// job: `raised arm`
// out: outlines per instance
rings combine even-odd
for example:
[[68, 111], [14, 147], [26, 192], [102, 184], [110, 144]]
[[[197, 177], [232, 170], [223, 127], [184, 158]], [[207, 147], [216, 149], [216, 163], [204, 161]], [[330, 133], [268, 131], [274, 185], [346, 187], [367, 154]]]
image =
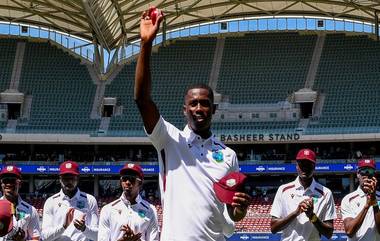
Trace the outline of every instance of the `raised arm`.
[[153, 130], [155, 126], [159, 119], [160, 115], [157, 107], [153, 101], [151, 97], [151, 88], [150, 57], [151, 55], [152, 43], [159, 29], [159, 26], [163, 18], [163, 15], [161, 11], [158, 11], [158, 15], [155, 24], [152, 23], [149, 16], [149, 11], [145, 11], [141, 17], [140, 28], [141, 48], [137, 63], [135, 76], [134, 99], [137, 105], [143, 120], [146, 131], [150, 134]]

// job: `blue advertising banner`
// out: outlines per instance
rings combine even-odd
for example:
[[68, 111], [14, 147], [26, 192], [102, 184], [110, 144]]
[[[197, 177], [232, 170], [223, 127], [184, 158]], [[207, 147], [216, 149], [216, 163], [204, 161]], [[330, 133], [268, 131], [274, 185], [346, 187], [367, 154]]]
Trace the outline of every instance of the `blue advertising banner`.
[[[245, 241], [256, 240], [254, 241], [261, 240], [276, 241], [280, 241], [281, 239], [281, 234], [261, 233], [237, 233], [226, 240], [228, 241]], [[321, 240], [325, 241], [327, 240], [331, 240], [340, 241], [347, 240], [347, 235], [344, 233], [334, 233], [331, 239], [327, 239], [323, 235]]]
[[[256, 174], [275, 173], [295, 173], [296, 169], [295, 164], [265, 164], [261, 165], [255, 164], [250, 165], [240, 165], [240, 171], [244, 173]], [[81, 165], [80, 168], [81, 173], [88, 174], [118, 174], [121, 167], [121, 165]], [[317, 164], [316, 169], [316, 173], [333, 173], [337, 172], [344, 173], [344, 172], [349, 173], [355, 172], [357, 165], [355, 164], [326, 164]], [[37, 165], [21, 164], [17, 166], [26, 174], [53, 174], [59, 172], [59, 165]], [[159, 170], [158, 165], [141, 165], [145, 174], [151, 175], [154, 174], [158, 174]], [[380, 169], [379, 162], [377, 165], [377, 169]], [[0, 171], [2, 167], [1, 165]]]
[[[296, 169], [295, 164], [265, 164], [261, 165], [254, 164], [250, 165], [242, 165], [240, 166], [240, 170], [245, 173], [295, 173]], [[357, 166], [356, 164], [326, 164], [322, 163], [324, 164], [317, 164], [316, 168], [316, 172], [326, 173], [333, 172], [352, 172], [356, 170]]]
[[[81, 165], [80, 168], [80, 172], [84, 174], [119, 174], [119, 170], [123, 167], [120, 165]], [[22, 164], [24, 165], [17, 165], [21, 170], [23, 174], [57, 174], [59, 171], [59, 166], [57, 165], [26, 165]], [[142, 168], [145, 174], [158, 174], [159, 170], [157, 165], [142, 165]], [[0, 171], [2, 168], [1, 166]]]

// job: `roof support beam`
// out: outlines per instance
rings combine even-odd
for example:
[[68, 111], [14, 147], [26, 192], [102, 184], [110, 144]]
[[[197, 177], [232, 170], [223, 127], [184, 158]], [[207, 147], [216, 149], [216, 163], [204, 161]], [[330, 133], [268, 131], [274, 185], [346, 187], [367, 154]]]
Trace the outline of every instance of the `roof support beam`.
[[117, 0], [111, 0], [113, 4], [114, 5], [118, 15], [118, 17], [120, 24], [122, 33], [125, 37], [126, 34], [126, 31], [125, 26], [126, 26], [123, 15], [122, 16], [122, 12], [121, 9]]
[[95, 32], [96, 36], [96, 37], [101, 45], [105, 47], [105, 48], [109, 50], [110, 48], [101, 28], [98, 23], [97, 19], [94, 14], [95, 10], [97, 10], [96, 7], [95, 8], [93, 4], [92, 6], [89, 0], [83, 0], [83, 4], [88, 17], [89, 17], [90, 22], [94, 32]]
[[137, 39], [139, 35], [139, 27], [141, 12], [154, 5], [164, 10], [166, 16], [167, 30], [171, 30], [189, 25], [206, 23], [214, 21], [245, 17], [271, 17], [281, 15], [322, 16], [375, 23], [375, 11], [380, 11], [380, 0], [361, 1], [357, 0], [250, 0], [220, 0], [216, 1], [206, 0], [86, 0], [0, 0], [0, 21], [11, 21], [22, 24], [30, 24], [57, 30], [70, 34], [74, 34], [91, 42], [96, 39], [101, 46], [108, 50], [116, 48]]

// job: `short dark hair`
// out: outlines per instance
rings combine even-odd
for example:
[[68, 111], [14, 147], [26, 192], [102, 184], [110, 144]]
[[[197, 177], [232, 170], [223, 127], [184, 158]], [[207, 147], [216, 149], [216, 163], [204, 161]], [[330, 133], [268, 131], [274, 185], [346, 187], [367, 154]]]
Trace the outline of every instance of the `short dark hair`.
[[198, 84], [193, 84], [187, 87], [186, 92], [185, 90], [185, 95], [183, 96], [186, 96], [189, 90], [194, 89], [204, 89], [208, 90], [209, 93], [208, 96], [213, 104], [214, 102], [214, 95], [213, 90], [209, 85], [202, 83], [196, 83]]

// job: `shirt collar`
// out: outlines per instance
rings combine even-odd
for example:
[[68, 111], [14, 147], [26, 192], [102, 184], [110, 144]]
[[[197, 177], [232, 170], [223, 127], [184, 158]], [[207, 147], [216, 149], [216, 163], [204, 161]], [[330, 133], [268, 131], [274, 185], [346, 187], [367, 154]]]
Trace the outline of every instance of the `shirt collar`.
[[76, 199], [77, 201], [80, 197], [80, 192], [79, 188], [77, 188], [77, 192], [75, 194], [72, 198], [70, 198], [64, 193], [62, 189], [61, 188], [60, 195], [61, 199], [64, 200], [62, 199], [72, 200]]
[[[128, 206], [132, 204], [130, 202], [125, 196], [123, 192], [120, 198], [122, 200], [124, 204]], [[142, 201], [142, 199], [140, 195], [139, 195], [138, 194], [135, 200], [137, 205], [138, 204]]]
[[309, 189], [313, 194], [315, 191], [316, 182], [314, 178], [313, 179], [311, 184], [308, 188], [304, 189], [304, 188], [300, 182], [299, 177], [297, 177], [295, 181], [295, 188], [298, 190], [302, 190], [305, 194]]
[[[189, 126], [190, 125], [186, 125], [183, 131], [185, 137], [188, 143], [193, 143], [195, 141], [200, 141], [200, 143], [203, 139], [192, 130]], [[212, 134], [209, 138], [203, 141], [205, 143], [209, 143], [211, 144], [217, 141], [214, 134]]]
[[362, 197], [366, 195], [362, 189], [361, 190], [360, 184], [357, 189], [357, 191], [360, 197]]

